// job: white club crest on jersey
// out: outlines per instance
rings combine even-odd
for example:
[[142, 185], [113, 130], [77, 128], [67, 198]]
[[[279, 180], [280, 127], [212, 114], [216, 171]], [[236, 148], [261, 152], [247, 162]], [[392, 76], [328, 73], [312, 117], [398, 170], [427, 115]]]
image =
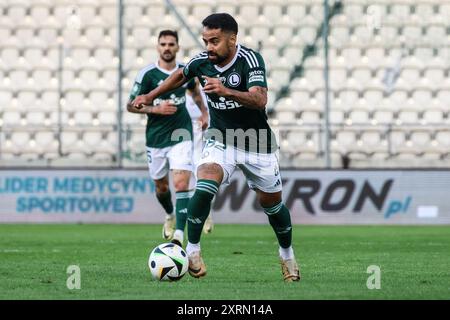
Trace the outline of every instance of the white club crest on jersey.
[[228, 76], [228, 80], [227, 80], [229, 85], [233, 87], [237, 87], [241, 82], [241, 79], [239, 74], [234, 72]]

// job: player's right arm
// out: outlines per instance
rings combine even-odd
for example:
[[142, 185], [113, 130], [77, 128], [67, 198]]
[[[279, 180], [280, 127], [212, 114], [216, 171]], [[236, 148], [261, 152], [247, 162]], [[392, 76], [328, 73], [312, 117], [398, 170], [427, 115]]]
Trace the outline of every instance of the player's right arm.
[[155, 98], [173, 90], [180, 87], [185, 84], [188, 80], [184, 75], [181, 68], [171, 74], [167, 79], [154, 89], [148, 93], [143, 95], [138, 96], [131, 102], [132, 106], [139, 108], [142, 105], [151, 105]]
[[177, 107], [170, 101], [163, 101], [156, 106], [149, 104], [136, 106], [131, 103], [138, 96], [149, 92], [154, 89], [154, 85], [151, 80], [144, 71], [149, 71], [145, 69], [140, 72], [136, 78], [129, 97], [129, 101], [127, 103], [127, 111], [133, 113], [144, 114], [148, 114], [169, 115], [173, 114], [177, 111]]
[[177, 108], [172, 102], [168, 101], [162, 101], [159, 105], [155, 106], [151, 105], [143, 105], [142, 107], [138, 108], [132, 105], [132, 100], [130, 99], [127, 104], [127, 108], [128, 112], [135, 113], [153, 114], [166, 115], [170, 115], [174, 114], [177, 110]]

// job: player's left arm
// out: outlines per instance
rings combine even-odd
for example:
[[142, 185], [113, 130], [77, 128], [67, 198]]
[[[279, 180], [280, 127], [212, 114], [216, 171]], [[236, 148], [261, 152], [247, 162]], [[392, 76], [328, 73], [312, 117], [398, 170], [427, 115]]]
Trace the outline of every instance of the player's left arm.
[[214, 93], [220, 96], [226, 97], [231, 99], [243, 105], [248, 108], [253, 109], [261, 110], [265, 109], [267, 102], [267, 88], [260, 86], [253, 86], [248, 89], [248, 91], [240, 91], [228, 88], [223, 85], [221, 81], [217, 78], [212, 78], [204, 76], [203, 77], [207, 82], [204, 88], [205, 93]]
[[241, 75], [245, 78], [246, 87], [247, 91], [240, 91], [226, 87], [222, 83], [218, 78], [207, 78], [207, 83], [204, 87], [205, 93], [216, 93], [217, 95], [232, 99], [247, 108], [259, 110], [264, 110], [268, 101], [267, 92], [267, 86], [265, 64], [264, 60], [260, 54], [252, 51], [249, 55], [251, 55], [252, 59], [248, 59], [246, 67]]
[[226, 89], [227, 93], [225, 96], [243, 105], [246, 107], [251, 109], [264, 110], [266, 106], [267, 102], [267, 88], [258, 86], [254, 86], [250, 88], [249, 87], [248, 92], [243, 92], [231, 89]]
[[149, 92], [149, 93], [137, 96], [131, 103], [134, 107], [140, 108], [143, 105], [151, 105], [155, 98], [180, 87], [185, 84], [188, 80], [184, 75], [181, 68], [174, 72], [167, 78], [158, 86]]

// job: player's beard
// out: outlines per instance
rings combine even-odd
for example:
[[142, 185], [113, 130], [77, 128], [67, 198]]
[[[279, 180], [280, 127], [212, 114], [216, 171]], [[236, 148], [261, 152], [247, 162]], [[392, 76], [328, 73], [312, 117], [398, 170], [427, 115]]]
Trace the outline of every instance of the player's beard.
[[174, 61], [175, 59], [175, 55], [170, 53], [171, 52], [166, 52], [161, 55], [161, 59], [167, 63], [170, 63]]
[[215, 54], [211, 56], [209, 52], [208, 54], [208, 58], [212, 63], [217, 65], [221, 63], [226, 60], [227, 57], [225, 56], [221, 56], [217, 54]]

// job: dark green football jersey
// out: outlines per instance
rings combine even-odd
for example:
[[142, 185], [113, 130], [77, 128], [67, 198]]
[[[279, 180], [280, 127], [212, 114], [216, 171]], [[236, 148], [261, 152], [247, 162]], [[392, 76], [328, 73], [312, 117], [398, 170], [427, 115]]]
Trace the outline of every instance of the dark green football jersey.
[[[172, 115], [167, 115], [147, 114], [148, 119], [146, 129], [146, 146], [156, 148], [162, 148], [174, 145], [184, 140], [172, 140], [172, 133], [178, 129], [185, 129], [189, 132], [190, 140], [192, 140], [192, 122], [186, 107], [186, 89], [193, 89], [195, 86], [195, 80], [192, 80], [183, 86], [161, 96], [154, 100], [153, 104], [158, 105], [161, 101], [171, 99], [177, 107], [177, 111]], [[165, 80], [173, 72], [179, 68], [184, 68], [183, 64], [177, 63], [177, 67], [173, 71], [168, 71], [161, 68], [157, 64], [151, 64], [142, 69], [137, 76], [129, 98], [134, 99], [136, 96], [149, 93]]]
[[[207, 135], [216, 140], [222, 139], [222, 143], [252, 152], [263, 153], [274, 153], [278, 147], [275, 137], [267, 121], [267, 116], [265, 110], [250, 109], [229, 98], [221, 97], [215, 94], [206, 94], [210, 116], [210, 125]], [[253, 86], [267, 87], [265, 66], [263, 58], [259, 53], [238, 44], [236, 55], [228, 65], [220, 67], [210, 62], [206, 50], [190, 60], [183, 70], [183, 74], [188, 80], [197, 77], [203, 87], [206, 81], [201, 76], [218, 77], [226, 87], [236, 90], [245, 92]]]

